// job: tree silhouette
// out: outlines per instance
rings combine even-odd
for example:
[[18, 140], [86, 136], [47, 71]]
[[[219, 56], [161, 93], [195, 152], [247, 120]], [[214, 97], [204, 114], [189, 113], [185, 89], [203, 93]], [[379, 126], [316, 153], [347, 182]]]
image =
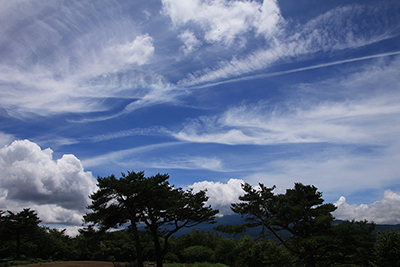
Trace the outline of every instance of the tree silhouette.
[[[143, 267], [143, 254], [137, 225], [141, 222], [145, 223], [149, 232], [152, 234], [156, 253], [157, 266], [162, 267], [163, 258], [167, 251], [169, 237], [184, 227], [192, 227], [203, 222], [213, 222], [218, 210], [214, 210], [209, 206], [205, 206], [205, 203], [208, 199], [204, 191], [195, 193], [191, 190], [184, 191], [180, 188], [175, 188], [167, 181], [169, 177], [168, 174], [159, 174], [146, 178], [143, 172], [128, 172], [127, 176], [122, 173], [122, 177], [118, 179], [113, 175], [104, 178], [98, 177], [98, 184], [99, 190], [91, 195], [92, 204], [87, 207], [94, 212], [87, 213], [84, 217], [86, 222], [92, 222], [104, 229], [115, 228], [130, 222], [129, 228], [133, 231], [136, 247], [137, 261], [140, 267]], [[161, 244], [161, 236], [164, 240], [164, 245]]]
[[34, 240], [37, 233], [38, 233], [39, 227], [38, 225], [41, 221], [34, 210], [29, 210], [31, 209], [27, 208], [18, 213], [14, 213], [10, 211], [7, 211], [7, 214], [3, 216], [4, 212], [1, 212], [1, 217], [2, 231], [1, 229], [2, 234], [5, 239], [10, 241], [15, 242], [15, 250], [17, 259], [21, 258], [21, 246], [26, 243]]
[[[242, 202], [231, 204], [231, 209], [245, 218], [246, 224], [231, 226], [218, 226], [217, 230], [232, 233], [240, 233], [251, 227], [262, 227], [261, 236], [272, 235], [279, 240], [281, 244], [297, 258], [295, 264], [299, 266], [328, 266], [336, 262], [351, 263], [365, 262], [366, 256], [372, 249], [374, 242], [372, 234], [375, 225], [366, 226], [366, 222], [349, 222], [336, 226], [332, 224], [334, 220], [332, 213], [337, 208], [332, 204], [323, 204], [322, 193], [314, 186], [296, 183], [294, 189], [288, 189], [285, 194], [273, 194], [275, 187], [269, 188], [259, 183], [259, 190], [248, 184], [242, 185], [245, 194], [238, 199]], [[286, 238], [282, 235], [283, 231], [288, 232], [290, 237]]]

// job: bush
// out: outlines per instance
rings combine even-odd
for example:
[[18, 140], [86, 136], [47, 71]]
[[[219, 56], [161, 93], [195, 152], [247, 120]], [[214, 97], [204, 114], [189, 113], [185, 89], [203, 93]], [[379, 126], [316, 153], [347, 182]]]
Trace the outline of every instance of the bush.
[[198, 262], [213, 262], [214, 260], [214, 251], [211, 249], [207, 247], [201, 246], [190, 246], [192, 247], [185, 248], [182, 253], [183, 259], [184, 257], [185, 262], [191, 263]]
[[178, 262], [180, 261], [179, 257], [175, 254], [171, 252], [167, 252], [167, 253], [164, 258], [165, 261], [168, 262], [175, 263], [173, 262]]
[[378, 236], [375, 248], [376, 257], [378, 266], [384, 266], [388, 267], [393, 266], [400, 266], [400, 232], [393, 230], [389, 230], [384, 232], [378, 232]]
[[234, 266], [234, 262], [237, 257], [235, 250], [236, 244], [237, 246], [237, 241], [233, 239], [229, 239], [225, 238], [220, 240], [215, 250], [215, 261], [221, 263], [227, 264], [229, 266]]
[[235, 250], [236, 258], [234, 266], [240, 267], [257, 266], [291, 266], [291, 257], [287, 251], [280, 246], [277, 246], [273, 241], [264, 239], [256, 241], [252, 237], [246, 236], [239, 241]]

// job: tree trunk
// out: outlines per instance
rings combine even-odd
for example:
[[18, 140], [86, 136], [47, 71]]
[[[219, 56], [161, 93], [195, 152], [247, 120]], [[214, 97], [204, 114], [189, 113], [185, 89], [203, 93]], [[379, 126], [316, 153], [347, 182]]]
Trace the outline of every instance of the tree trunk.
[[158, 267], [162, 267], [163, 265], [163, 252], [161, 248], [159, 237], [157, 232], [157, 228], [152, 227], [151, 230], [153, 237], [155, 247], [156, 261], [156, 266]]
[[17, 243], [16, 247], [17, 253], [17, 259], [20, 259], [20, 255], [21, 241], [20, 235], [18, 232], [17, 237]]
[[138, 267], [143, 267], [143, 256], [142, 247], [141, 245], [139, 233], [136, 224], [136, 220], [134, 219], [135, 220], [131, 220], [131, 227], [134, 235], [136, 247], [136, 252]]

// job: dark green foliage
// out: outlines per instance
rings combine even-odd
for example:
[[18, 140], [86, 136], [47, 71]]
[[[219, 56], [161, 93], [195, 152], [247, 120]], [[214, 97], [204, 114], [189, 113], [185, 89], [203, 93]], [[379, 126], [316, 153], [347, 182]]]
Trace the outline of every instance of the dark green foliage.
[[214, 262], [214, 256], [215, 258], [214, 252], [211, 248], [203, 246], [197, 246], [191, 246], [186, 248], [182, 251], [182, 255], [184, 260], [184, 262], [190, 263], [201, 262]]
[[90, 226], [79, 230], [79, 235], [74, 239], [75, 246], [78, 249], [79, 253], [78, 259], [81, 260], [91, 260], [95, 259], [94, 253], [99, 250], [98, 246], [100, 242], [102, 234], [94, 229], [94, 227]]
[[192, 231], [182, 235], [177, 238], [173, 239], [175, 240], [173, 244], [175, 250], [182, 250], [187, 247], [192, 246], [203, 246], [213, 249], [211, 250], [215, 250], [219, 242], [222, 238], [223, 237], [219, 234], [214, 232], [208, 231], [200, 230], [196, 228], [192, 230]]
[[78, 249], [75, 245], [73, 239], [65, 234], [65, 230], [50, 229], [50, 228], [43, 226], [39, 226], [40, 220], [35, 211], [29, 209], [25, 209], [18, 213], [14, 213], [9, 211], [6, 213], [2, 212], [0, 233], [1, 245], [0, 258], [12, 258], [14, 259], [25, 258], [61, 260], [74, 260], [78, 258]]
[[[168, 252], [168, 241], [171, 236], [179, 230], [185, 227], [192, 227], [204, 222], [212, 222], [219, 210], [214, 210], [209, 206], [204, 206], [208, 198], [203, 190], [195, 194], [192, 190], [185, 191], [180, 188], [175, 188], [168, 183], [168, 174], [159, 174], [146, 178], [143, 173], [128, 172], [128, 175], [122, 174], [122, 178], [118, 179], [113, 175], [106, 177], [98, 177], [98, 184], [99, 190], [91, 195], [92, 203], [88, 208], [93, 211], [85, 215], [85, 221], [94, 223], [98, 225], [103, 229], [115, 228], [126, 223], [130, 224], [129, 228], [133, 234], [136, 245], [136, 257], [139, 267], [143, 267], [143, 258], [144, 252], [137, 227], [138, 223], [143, 222], [147, 227], [147, 231], [152, 235], [154, 246], [153, 254], [156, 258], [157, 266], [162, 266], [163, 257]], [[162, 230], [161, 226], [166, 226]]]
[[[372, 233], [375, 225], [367, 226], [366, 222], [345, 222], [336, 226], [332, 225], [334, 219], [331, 213], [337, 208], [332, 204], [323, 204], [322, 193], [314, 186], [304, 185], [296, 182], [294, 189], [288, 189], [285, 194], [273, 194], [275, 187], [269, 188], [259, 183], [259, 189], [255, 189], [247, 183], [242, 186], [246, 194], [238, 198], [241, 202], [232, 204], [231, 209], [245, 218], [246, 224], [231, 226], [218, 226], [217, 230], [232, 233], [240, 233], [251, 227], [262, 227], [261, 236], [272, 235], [295, 257], [293, 264], [297, 266], [327, 266], [338, 263], [345, 264], [368, 264], [374, 240]], [[284, 230], [290, 233], [290, 238], [285, 238], [279, 233]]]
[[241, 238], [238, 242], [234, 250], [235, 258], [234, 262], [231, 266], [239, 267], [256, 266], [291, 266], [291, 260], [292, 258], [288, 252], [282, 247], [276, 245], [273, 241], [265, 239], [255, 240], [247, 236]]
[[378, 232], [377, 242], [375, 248], [376, 262], [378, 266], [384, 266], [389, 267], [400, 266], [400, 232], [393, 230], [388, 230], [384, 232]]
[[346, 264], [358, 266], [370, 266], [374, 260], [373, 249], [376, 240], [373, 232], [376, 224], [367, 224], [367, 221], [345, 221], [330, 228], [329, 244], [325, 250], [326, 254], [321, 258], [321, 262], [326, 266], [338, 264]]
[[65, 229], [63, 230], [52, 229], [43, 226], [39, 228], [41, 232], [37, 239], [37, 243], [38, 249], [34, 256], [39, 258], [57, 260], [74, 260], [78, 259], [79, 254], [73, 243], [73, 239], [65, 234]]
[[[140, 190], [155, 190], [165, 197], [173, 190], [168, 200], [169, 206], [164, 206], [158, 199], [149, 200], [150, 194], [137, 195], [131, 196], [140, 202], [142, 197], [147, 204], [144, 209], [146, 215], [139, 209], [136, 214], [138, 221], [145, 222], [147, 228], [136, 228], [142, 254], [143, 261], [154, 262], [158, 259], [154, 243], [156, 237], [166, 262], [174, 262], [176, 266], [196, 267], [207, 266], [219, 267], [309, 266], [400, 266], [400, 232], [392, 230], [378, 233], [377, 242], [373, 232], [376, 224], [369, 224], [365, 221], [348, 221], [333, 223], [332, 211], [336, 208], [323, 202], [322, 195], [315, 187], [298, 184], [284, 194], [273, 195], [273, 188], [261, 187], [257, 189], [247, 186], [245, 195], [240, 198], [241, 202], [231, 206], [245, 218], [244, 224], [217, 227], [228, 232], [237, 233], [257, 225], [261, 235], [255, 239], [245, 235], [239, 239], [227, 238], [216, 232], [195, 229], [180, 236], [172, 236], [180, 226], [196, 225], [195, 216], [184, 217], [182, 213], [191, 211], [202, 210], [202, 204], [206, 199], [204, 192], [198, 195], [192, 192], [174, 188], [165, 182], [168, 177], [161, 174]], [[99, 207], [110, 208], [110, 218], [99, 218], [99, 214], [108, 215], [103, 213], [88, 215], [104, 223], [99, 230], [91, 225], [81, 230], [79, 235], [73, 238], [66, 235], [64, 230], [57, 230], [37, 225], [41, 221], [33, 210], [26, 209], [18, 213], [0, 212], [0, 258], [17, 259], [17, 249], [16, 233], [20, 232], [20, 257], [59, 260], [92, 260], [126, 262], [131, 262], [133, 266], [138, 266], [135, 238], [135, 227], [131, 226], [125, 231], [107, 232], [106, 228], [123, 223], [123, 218], [130, 214], [110, 198], [111, 203], [98, 201]], [[190, 223], [186, 224], [182, 221], [175, 222], [175, 218], [191, 218]], [[291, 235], [282, 235], [281, 228]], [[159, 204], [162, 210], [154, 210]], [[120, 210], [120, 216], [112, 211]], [[155, 232], [150, 228], [158, 225]], [[267, 239], [274, 235], [276, 240]], [[134, 179], [141, 180], [141, 174]], [[128, 197], [119, 196], [128, 201]], [[98, 200], [104, 200], [105, 195]]]
[[[216, 233], [197, 229], [193, 229], [192, 231], [176, 238], [171, 238], [171, 251], [180, 257], [180, 262], [194, 262], [203, 260], [211, 263], [222, 263], [232, 267], [263, 266], [285, 266], [286, 263], [290, 263], [290, 255], [285, 249], [277, 245], [272, 241], [263, 239], [259, 240], [254, 240], [253, 238], [246, 236], [239, 240], [230, 238], [226, 238]], [[203, 255], [201, 259], [194, 254]], [[206, 261], [202, 258], [207, 258]]]
[[[35, 211], [27, 208], [16, 214], [8, 210], [7, 213], [0, 211], [1, 219], [1, 237], [3, 242], [8, 243], [2, 246], [6, 251], [11, 252], [12, 250], [12, 255], [18, 259], [20, 259], [23, 252], [25, 256], [35, 253], [37, 249], [37, 245], [35, 241], [40, 233], [38, 224], [41, 222], [37, 215]], [[11, 256], [10, 254], [5, 256]]]
[[215, 261], [220, 263], [224, 263], [232, 267], [234, 263], [237, 258], [236, 251], [235, 251], [237, 244], [237, 240], [225, 238], [221, 238], [217, 244], [216, 248], [215, 249]]
[[189, 247], [193, 247], [200, 246], [206, 248], [215, 252], [215, 259], [210, 257], [207, 261], [212, 263], [214, 259], [217, 262], [226, 262], [217, 260], [217, 258], [226, 258], [229, 253], [228, 252], [224, 255], [217, 254], [217, 248], [220, 247], [222, 242], [229, 239], [224, 238], [219, 234], [214, 232], [201, 230], [196, 228], [191, 231], [178, 237], [172, 237], [170, 244], [170, 251], [178, 256], [181, 262], [185, 262], [185, 258], [183, 254], [182, 254], [185, 249]]
[[74, 240], [75, 248], [79, 253], [78, 260], [89, 260], [116, 261], [127, 262], [132, 260], [135, 252], [135, 247], [131, 233], [124, 231], [117, 231], [108, 233], [103, 231], [97, 231], [92, 227], [90, 226], [79, 231], [80, 233]]

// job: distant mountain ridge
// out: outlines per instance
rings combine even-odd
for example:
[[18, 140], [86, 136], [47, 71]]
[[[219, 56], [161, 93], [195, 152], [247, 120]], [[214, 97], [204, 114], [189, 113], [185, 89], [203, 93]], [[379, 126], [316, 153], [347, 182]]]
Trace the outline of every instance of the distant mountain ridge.
[[[210, 224], [204, 223], [200, 224], [195, 227], [191, 228], [184, 228], [178, 231], [174, 236], [179, 236], [189, 232], [196, 228], [200, 230], [215, 232], [217, 232], [226, 237], [234, 237], [231, 235], [219, 232], [214, 229], [217, 225], [234, 225], [243, 224], [244, 222], [240, 215], [233, 214], [231, 215], [226, 215], [222, 217], [216, 217], [216, 224]], [[374, 233], [380, 231], [382, 232], [388, 230], [393, 229], [400, 232], [400, 224], [395, 225], [381, 224], [377, 224], [375, 228]], [[236, 236], [239, 238], [243, 235], [247, 235], [255, 238], [259, 237], [261, 230], [260, 226], [257, 228], [248, 229], [244, 234]], [[335, 220], [335, 223], [339, 223], [343, 220]], [[281, 233], [285, 236], [289, 236], [289, 233]], [[270, 237], [273, 239], [273, 236]]]

